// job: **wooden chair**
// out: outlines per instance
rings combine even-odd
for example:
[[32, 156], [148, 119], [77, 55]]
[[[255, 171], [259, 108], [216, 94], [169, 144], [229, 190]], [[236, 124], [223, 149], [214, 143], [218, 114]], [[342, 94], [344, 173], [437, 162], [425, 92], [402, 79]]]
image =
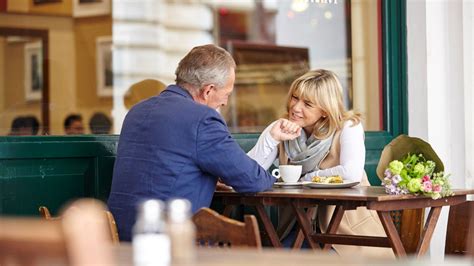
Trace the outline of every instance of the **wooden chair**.
[[197, 241], [198, 245], [228, 247], [251, 247], [261, 249], [261, 241], [257, 221], [254, 215], [244, 215], [244, 222], [237, 221], [224, 216], [208, 208], [202, 208], [192, 218], [197, 230]]
[[[111, 239], [114, 244], [118, 244], [119, 242], [119, 237], [116, 223], [112, 213], [108, 210], [104, 210], [104, 213], [107, 219], [108, 223], [108, 228], [110, 233]], [[53, 220], [60, 219], [60, 217], [52, 217], [49, 210], [46, 206], [40, 206], [39, 209], [40, 214], [44, 219], [49, 220]]]
[[464, 255], [469, 254], [474, 257], [474, 201], [469, 201], [464, 203], [450, 207], [447, 230], [445, 246], [445, 255]]
[[49, 220], [53, 219], [53, 218], [50, 213], [49, 209], [45, 206], [40, 206], [39, 209], [40, 214], [44, 219]]
[[65, 212], [61, 219], [46, 221], [44, 219], [26, 218], [0, 217], [0, 266], [19, 265], [114, 265], [113, 252], [110, 247], [111, 242], [108, 237], [107, 224], [102, 215], [103, 208], [94, 201], [88, 200], [81, 200], [72, 204]]

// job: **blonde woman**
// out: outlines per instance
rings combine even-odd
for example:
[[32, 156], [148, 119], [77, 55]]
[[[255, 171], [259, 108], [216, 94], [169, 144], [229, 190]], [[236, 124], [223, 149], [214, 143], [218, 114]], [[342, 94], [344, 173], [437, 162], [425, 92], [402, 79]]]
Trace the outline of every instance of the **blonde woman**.
[[[315, 176], [331, 176], [338, 175], [347, 180], [361, 182], [361, 185], [370, 185], [364, 171], [365, 155], [364, 132], [359, 113], [346, 110], [343, 103], [342, 87], [336, 75], [330, 71], [321, 69], [307, 72], [292, 83], [288, 95], [286, 116], [272, 123], [264, 130], [257, 143], [247, 155], [256, 160], [263, 168], [268, 169], [278, 157], [280, 164], [293, 164], [302, 165], [302, 180], [310, 180]], [[383, 228], [375, 212], [368, 211], [365, 207], [352, 211], [346, 211], [338, 231], [339, 234], [351, 234], [379, 236], [385, 236]], [[388, 249], [334, 245], [336, 252], [341, 255], [362, 254], [393, 257], [393, 252]], [[285, 237], [293, 227], [295, 222], [294, 215], [287, 209], [281, 212], [278, 229], [281, 236]], [[334, 208], [321, 206], [317, 210], [320, 228], [324, 233], [328, 224]], [[293, 138], [288, 137], [293, 134]]]

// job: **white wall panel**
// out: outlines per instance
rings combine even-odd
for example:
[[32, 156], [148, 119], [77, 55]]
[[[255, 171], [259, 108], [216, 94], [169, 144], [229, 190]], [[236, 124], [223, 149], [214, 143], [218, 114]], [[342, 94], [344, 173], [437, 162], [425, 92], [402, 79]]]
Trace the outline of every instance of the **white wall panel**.
[[120, 50], [120, 48], [116, 48], [114, 51], [114, 73], [120, 75], [128, 73], [132, 75], [140, 74], [141, 75], [156, 75], [160, 66], [159, 62], [164, 62], [166, 56], [163, 52], [158, 50], [144, 49], [138, 48], [132, 49]]
[[163, 44], [165, 50], [172, 52], [173, 51], [178, 51], [188, 52], [192, 48], [196, 46], [206, 44], [213, 43], [213, 39], [212, 35], [208, 32], [202, 31], [178, 30], [168, 30], [166, 33], [166, 40]]
[[190, 29], [204, 31], [211, 30], [213, 26], [213, 17], [212, 10], [208, 7], [204, 5], [175, 4], [168, 4], [166, 7], [166, 14], [163, 23], [166, 27], [179, 28]]
[[[407, 0], [408, 79], [409, 109], [409, 131], [410, 135], [421, 137], [429, 142], [443, 161], [446, 172], [451, 173], [451, 182], [455, 188], [466, 188], [466, 179], [465, 172], [467, 160], [466, 141], [469, 130], [465, 117], [472, 116], [472, 110], [465, 107], [466, 101], [472, 88], [466, 87], [465, 75], [472, 77], [472, 68], [470, 73], [464, 62], [466, 56], [463, 51], [466, 35], [462, 29], [471, 29], [473, 25], [463, 21], [463, 1], [429, 1]], [[429, 253], [433, 262], [438, 262], [443, 259], [446, 233], [448, 208], [444, 208], [440, 217], [432, 239]]]
[[166, 39], [166, 31], [163, 26], [156, 23], [149, 23], [129, 22], [119, 21], [114, 24], [113, 34], [114, 38], [114, 45], [119, 46], [123, 45], [148, 46], [153, 46], [156, 48], [158, 48], [164, 44]]
[[161, 0], [113, 0], [113, 16], [114, 20], [131, 20], [140, 21], [144, 22], [157, 21], [163, 18], [164, 12], [160, 12], [161, 9], [163, 9], [163, 4]]

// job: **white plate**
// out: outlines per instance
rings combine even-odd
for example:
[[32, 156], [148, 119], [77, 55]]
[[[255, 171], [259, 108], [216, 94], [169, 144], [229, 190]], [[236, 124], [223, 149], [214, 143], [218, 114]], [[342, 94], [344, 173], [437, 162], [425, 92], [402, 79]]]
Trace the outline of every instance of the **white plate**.
[[345, 180], [344, 179], [343, 183], [323, 183], [307, 182], [303, 185], [313, 188], [349, 188], [359, 184], [361, 182], [349, 182]]
[[279, 187], [293, 187], [302, 186], [308, 183], [311, 183], [308, 181], [301, 181], [299, 182], [276, 182], [272, 185]]

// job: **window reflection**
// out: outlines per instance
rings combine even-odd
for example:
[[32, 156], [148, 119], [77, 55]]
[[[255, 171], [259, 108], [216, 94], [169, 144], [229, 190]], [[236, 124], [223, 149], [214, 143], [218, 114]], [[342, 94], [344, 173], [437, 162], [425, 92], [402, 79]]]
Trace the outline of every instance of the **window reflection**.
[[285, 114], [286, 100], [286, 96], [292, 81], [309, 70], [308, 55], [308, 48], [303, 48], [289, 47], [239, 41], [227, 41], [226, 47], [231, 53], [236, 61], [237, 66], [235, 88], [234, 92], [231, 96], [230, 103], [227, 107], [222, 108], [222, 114], [226, 119], [229, 127], [232, 132], [261, 132], [269, 124], [277, 118]]
[[43, 62], [44, 53], [43, 40], [34, 34], [25, 36], [24, 32], [18, 32], [17, 36], [13, 30], [2, 28], [0, 31], [0, 78], [1, 82], [0, 91], [2, 96], [0, 100], [0, 107], [1, 135], [13, 135], [17, 136], [30, 135], [37, 135], [42, 127], [42, 115], [41, 108], [42, 96], [45, 85], [45, 74]]
[[[293, 79], [310, 69], [325, 68], [337, 73], [343, 84], [347, 107], [357, 109], [365, 115], [365, 129], [370, 130], [382, 130], [380, 90], [380, 0], [304, 1], [249, 0], [229, 1], [201, 0], [197, 1], [179, 0], [99, 0], [89, 1], [63, 0], [59, 1], [10, 1], [0, 14], [0, 28], [40, 30], [47, 32], [48, 42], [36, 36], [1, 34], [0, 42], [0, 135], [23, 135], [36, 130], [16, 129], [24, 117], [35, 118], [39, 127], [38, 134], [66, 134], [65, 120], [72, 114], [81, 116], [84, 134], [119, 133], [123, 119], [133, 104], [163, 90], [164, 85], [174, 83], [174, 71], [179, 61], [192, 47], [206, 43], [216, 43], [229, 50], [238, 62], [235, 89], [228, 106], [220, 110], [232, 132], [259, 132], [269, 123], [284, 114], [287, 91]], [[45, 44], [49, 54], [43, 54]]]

